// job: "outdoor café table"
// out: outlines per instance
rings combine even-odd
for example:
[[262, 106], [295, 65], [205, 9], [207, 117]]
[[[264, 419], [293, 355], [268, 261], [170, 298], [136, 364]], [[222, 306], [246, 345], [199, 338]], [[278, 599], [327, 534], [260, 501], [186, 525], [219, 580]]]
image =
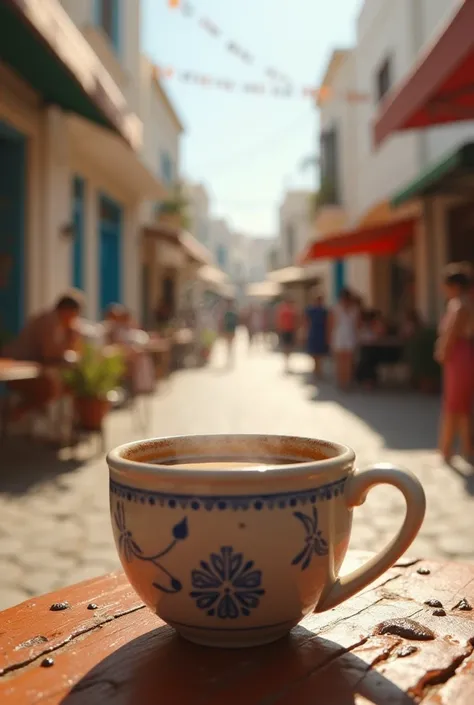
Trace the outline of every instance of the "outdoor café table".
[[164, 338], [153, 336], [151, 336], [144, 348], [145, 352], [151, 355], [153, 359], [157, 377], [159, 379], [163, 379], [169, 375], [170, 367], [171, 345], [170, 341]]
[[[407, 705], [414, 702], [426, 705], [472, 705], [474, 701], [474, 612], [469, 609], [474, 602], [474, 565], [438, 562], [405, 558], [370, 586], [342, 605], [325, 613], [308, 615], [286, 638], [265, 647], [231, 650], [205, 648], [186, 642], [142, 604], [122, 573], [110, 574], [33, 599], [0, 613], [0, 704], [5, 705], [323, 705]], [[351, 569], [367, 560], [367, 554], [351, 552], [344, 568]], [[66, 601], [70, 605], [62, 611], [51, 611], [51, 604]]]
[[37, 378], [40, 373], [40, 367], [37, 363], [20, 361], [6, 358], [0, 358], [0, 383], [33, 379]]
[[195, 340], [194, 332], [189, 328], [181, 328], [174, 333], [172, 341], [172, 353], [173, 357], [172, 362], [173, 369], [180, 369], [185, 366], [186, 356], [192, 351]]

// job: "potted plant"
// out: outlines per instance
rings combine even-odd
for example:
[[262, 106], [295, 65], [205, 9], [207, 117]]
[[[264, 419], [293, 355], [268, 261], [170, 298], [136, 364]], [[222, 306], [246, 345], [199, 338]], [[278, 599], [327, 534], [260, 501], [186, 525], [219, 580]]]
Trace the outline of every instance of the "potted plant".
[[170, 228], [179, 230], [184, 228], [185, 229], [189, 227], [188, 208], [188, 204], [186, 200], [183, 196], [181, 186], [177, 185], [174, 189], [170, 198], [159, 203], [156, 210], [156, 216], [160, 224]]
[[125, 365], [123, 355], [115, 349], [101, 349], [91, 345], [87, 345], [77, 363], [64, 371], [64, 381], [73, 394], [76, 417], [81, 428], [92, 431], [101, 429], [103, 421], [110, 407], [110, 400], [112, 392], [117, 389], [124, 375]]
[[434, 358], [434, 350], [437, 337], [437, 331], [433, 328], [422, 328], [406, 343], [406, 358], [411, 371], [413, 381], [418, 389], [425, 393], [435, 393], [439, 391], [441, 378], [441, 370], [439, 365]]

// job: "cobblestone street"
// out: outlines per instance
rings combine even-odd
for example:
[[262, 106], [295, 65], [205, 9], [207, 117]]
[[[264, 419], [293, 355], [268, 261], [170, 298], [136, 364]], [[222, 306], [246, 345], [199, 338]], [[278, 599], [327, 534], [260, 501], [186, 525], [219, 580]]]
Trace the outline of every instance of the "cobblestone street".
[[[471, 560], [474, 556], [474, 513], [473, 509], [474, 477], [442, 466], [434, 450], [439, 402], [437, 398], [417, 396], [404, 392], [357, 393], [341, 396], [328, 381], [316, 389], [307, 383], [310, 362], [303, 356], [294, 356], [292, 374], [283, 376], [281, 357], [258, 346], [249, 353], [244, 338], [240, 337], [234, 369], [225, 369], [219, 347], [208, 369], [181, 371], [161, 387], [153, 403], [149, 436], [193, 433], [262, 432], [317, 436], [344, 442], [356, 449], [359, 467], [378, 461], [389, 461], [410, 468], [423, 482], [428, 498], [427, 517], [421, 533], [410, 551], [411, 555]], [[118, 563], [111, 533], [108, 505], [108, 473], [103, 456], [91, 459], [92, 448], [83, 448], [84, 462], [64, 458], [61, 463], [34, 445], [11, 439], [5, 442], [0, 477], [0, 609], [29, 597], [115, 569]], [[375, 488], [362, 508], [355, 509], [352, 547], [375, 550], [385, 544], [402, 521], [403, 503], [396, 491], [389, 488]], [[120, 411], [111, 415], [108, 431], [108, 447], [138, 437], [129, 411]]]

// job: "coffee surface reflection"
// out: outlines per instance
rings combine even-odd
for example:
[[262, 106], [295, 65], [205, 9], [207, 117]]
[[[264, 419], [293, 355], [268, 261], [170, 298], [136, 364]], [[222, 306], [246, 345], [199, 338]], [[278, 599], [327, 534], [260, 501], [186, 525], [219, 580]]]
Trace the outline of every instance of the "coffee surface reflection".
[[219, 470], [236, 470], [263, 471], [276, 466], [296, 463], [301, 461], [293, 459], [282, 460], [282, 458], [267, 458], [263, 459], [248, 460], [232, 459], [221, 459], [223, 460], [213, 459], [206, 460], [200, 459], [179, 459], [166, 461], [160, 460], [158, 463], [165, 466], [171, 466], [177, 470], [208, 470], [212, 471]]

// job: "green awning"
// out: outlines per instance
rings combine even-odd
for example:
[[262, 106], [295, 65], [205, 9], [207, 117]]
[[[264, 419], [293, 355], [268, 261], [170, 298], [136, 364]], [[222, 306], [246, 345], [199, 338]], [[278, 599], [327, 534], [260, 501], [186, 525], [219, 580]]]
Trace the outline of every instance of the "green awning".
[[453, 194], [457, 195], [464, 194], [474, 195], [474, 143], [466, 143], [465, 145], [452, 151], [438, 162], [422, 172], [419, 176], [390, 198], [392, 207], [397, 207], [410, 200], [435, 193], [444, 194]]
[[[35, 90], [40, 94], [46, 103], [55, 104], [67, 111], [71, 111], [98, 124], [123, 134], [120, 122], [122, 118], [112, 100], [108, 100], [107, 94], [99, 80], [92, 81], [91, 91], [86, 89], [71, 65], [66, 62], [48, 39], [32, 21], [23, 7], [23, 0], [0, 0], [0, 60], [7, 64]], [[64, 10], [59, 6], [60, 12]], [[67, 41], [67, 37], [61, 37]]]

